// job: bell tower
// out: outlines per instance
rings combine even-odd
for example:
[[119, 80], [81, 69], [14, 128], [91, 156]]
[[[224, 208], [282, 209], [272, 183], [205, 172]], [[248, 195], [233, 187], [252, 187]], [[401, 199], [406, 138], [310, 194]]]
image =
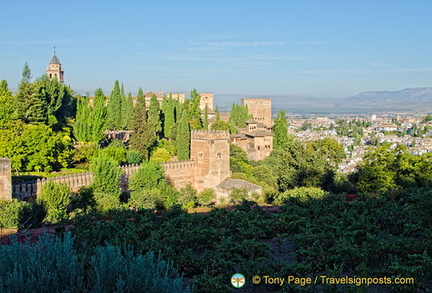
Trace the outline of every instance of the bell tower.
[[53, 55], [46, 71], [46, 73], [49, 79], [56, 77], [57, 79], [60, 83], [64, 83], [64, 72], [62, 69], [61, 64], [59, 60], [56, 55], [55, 48], [54, 46], [54, 55]]

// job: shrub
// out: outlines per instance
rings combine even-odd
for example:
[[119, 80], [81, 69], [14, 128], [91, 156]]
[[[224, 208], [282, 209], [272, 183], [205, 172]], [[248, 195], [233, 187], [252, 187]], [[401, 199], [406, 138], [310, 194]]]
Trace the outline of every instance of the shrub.
[[19, 243], [13, 240], [12, 245], [6, 245], [0, 246], [0, 292], [19, 292], [23, 293], [28, 292], [82, 292], [83, 281], [79, 274], [78, 258], [73, 247], [73, 239], [68, 233], [62, 238], [57, 238], [44, 233], [34, 245]]
[[46, 214], [45, 209], [41, 205], [34, 203], [30, 203], [14, 199], [11, 201], [0, 201], [0, 226], [5, 227], [21, 229], [24, 228], [32, 228], [39, 227]]
[[171, 263], [163, 260], [150, 252], [145, 255], [141, 255], [135, 256], [131, 250], [127, 250], [122, 253], [119, 247], [109, 246], [103, 247], [97, 247], [95, 250], [95, 255], [91, 257], [90, 264], [91, 268], [90, 277], [95, 293], [118, 292], [158, 292], [186, 292], [182, 289], [183, 282]]
[[236, 188], [234, 187], [230, 193], [230, 198], [232, 202], [240, 202], [245, 199], [247, 200], [249, 197], [248, 192], [246, 189], [242, 188]]
[[184, 209], [185, 208], [187, 209], [189, 208], [193, 208], [195, 205], [196, 200], [197, 196], [197, 191], [190, 185], [192, 184], [189, 184], [185, 187], [184, 187], [179, 190], [178, 199], [178, 203], [182, 205]]
[[51, 181], [49, 181], [43, 185], [41, 189], [41, 193], [37, 200], [46, 208], [47, 214], [45, 220], [52, 223], [56, 223], [60, 221], [68, 218], [66, 206], [70, 204], [71, 200], [71, 192], [68, 186], [64, 184], [58, 184]]
[[291, 197], [293, 197], [297, 198], [301, 201], [307, 201], [312, 198], [317, 199], [325, 197], [328, 193], [323, 190], [319, 188], [313, 187], [296, 187], [296, 188], [288, 190], [280, 194], [275, 197], [275, 201], [277, 204], [281, 204], [287, 199]]
[[126, 153], [126, 160], [128, 164], [138, 164], [142, 163], [143, 159], [143, 155], [138, 151], [132, 150], [128, 150]]
[[212, 201], [216, 199], [216, 194], [214, 190], [212, 189], [206, 188], [198, 194], [197, 199], [197, 200], [199, 204], [204, 206], [209, 205], [213, 202]]

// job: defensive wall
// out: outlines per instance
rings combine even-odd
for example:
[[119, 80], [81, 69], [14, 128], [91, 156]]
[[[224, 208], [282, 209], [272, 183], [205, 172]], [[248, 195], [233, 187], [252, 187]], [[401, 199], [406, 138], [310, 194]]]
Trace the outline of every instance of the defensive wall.
[[[191, 139], [190, 160], [173, 162], [169, 162], [162, 164], [168, 181], [177, 188], [185, 187], [189, 183], [195, 188], [200, 191], [206, 188], [214, 188], [221, 182], [231, 175], [229, 159], [229, 146], [230, 136], [228, 131], [210, 130], [191, 131]], [[93, 175], [89, 172], [54, 177], [47, 179], [46, 178], [16, 183], [12, 183], [10, 161], [9, 159], [0, 159], [0, 198], [8, 200], [15, 198], [21, 200], [32, 198], [36, 198], [39, 194], [43, 185], [50, 180], [55, 183], [66, 184], [73, 192], [77, 192], [80, 188], [88, 186], [93, 182]], [[123, 171], [119, 184], [123, 191], [129, 190], [128, 185], [129, 180], [133, 173], [139, 169], [140, 165], [129, 165], [121, 167]]]

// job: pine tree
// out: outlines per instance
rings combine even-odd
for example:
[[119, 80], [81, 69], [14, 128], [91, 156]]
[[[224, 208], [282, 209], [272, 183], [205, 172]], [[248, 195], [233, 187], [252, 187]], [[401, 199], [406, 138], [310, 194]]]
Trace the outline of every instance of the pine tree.
[[122, 128], [122, 103], [123, 101], [121, 93], [120, 86], [118, 80], [116, 80], [114, 84], [114, 87], [109, 98], [107, 112], [108, 130], [121, 130]]
[[190, 127], [187, 118], [187, 114], [186, 110], [183, 110], [182, 116], [178, 126], [177, 135], [176, 141], [178, 150], [178, 160], [188, 160], [190, 156]]
[[31, 81], [31, 71], [26, 61], [22, 73], [22, 77], [21, 81], [19, 85], [18, 91], [15, 97], [16, 109], [18, 117], [26, 123], [41, 122], [46, 122], [45, 107], [44, 102], [40, 100], [38, 94], [37, 96], [35, 85]]
[[276, 117], [275, 122], [273, 127], [274, 141], [274, 149], [284, 150], [288, 150], [288, 145], [291, 140], [289, 137], [288, 132], [288, 124], [285, 111], [281, 110], [280, 110]]

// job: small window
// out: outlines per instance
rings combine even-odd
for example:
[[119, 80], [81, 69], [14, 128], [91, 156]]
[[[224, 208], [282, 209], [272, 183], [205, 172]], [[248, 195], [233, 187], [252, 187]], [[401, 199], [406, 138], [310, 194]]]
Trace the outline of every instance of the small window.
[[204, 153], [200, 152], [198, 154], [198, 161], [203, 161], [203, 154]]
[[219, 153], [221, 152], [217, 153], [217, 158], [220, 159], [221, 157], [221, 153]]

